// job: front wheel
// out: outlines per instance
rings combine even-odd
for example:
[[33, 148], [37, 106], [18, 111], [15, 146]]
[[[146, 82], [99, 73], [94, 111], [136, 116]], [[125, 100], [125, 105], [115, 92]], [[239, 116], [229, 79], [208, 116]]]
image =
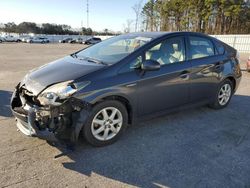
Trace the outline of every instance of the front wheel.
[[233, 92], [233, 85], [231, 81], [227, 79], [228, 80], [223, 81], [220, 85], [218, 89], [217, 94], [214, 100], [214, 103], [210, 104], [210, 108], [211, 107], [215, 109], [221, 109], [227, 106], [229, 103], [231, 99]]
[[128, 115], [127, 110], [123, 104], [118, 101], [112, 100], [108, 100], [103, 102], [102, 102], [94, 106], [86, 123], [83, 128], [83, 134], [85, 138], [91, 145], [96, 146], [103, 146], [114, 143], [121, 135], [122, 133], [125, 129], [127, 125], [128, 119]]

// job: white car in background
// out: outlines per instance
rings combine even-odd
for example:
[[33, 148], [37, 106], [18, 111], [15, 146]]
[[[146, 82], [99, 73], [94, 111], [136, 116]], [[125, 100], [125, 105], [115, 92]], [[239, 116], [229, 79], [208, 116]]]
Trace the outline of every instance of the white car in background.
[[26, 43], [28, 39], [33, 38], [29, 36], [23, 36], [20, 38], [21, 42], [25, 42]]
[[15, 37], [11, 35], [8, 35], [4, 37], [4, 41], [7, 42], [21, 42], [21, 40], [17, 37]]
[[4, 42], [6, 40], [4, 38], [0, 36], [0, 43]]
[[22, 42], [26, 43], [30, 43], [28, 42], [34, 38], [32, 37], [26, 37], [28, 38], [24, 38], [23, 37]]
[[27, 43], [40, 43], [44, 44], [45, 43], [49, 43], [50, 42], [48, 38], [42, 37], [36, 37], [34, 38], [29, 38], [27, 41]]

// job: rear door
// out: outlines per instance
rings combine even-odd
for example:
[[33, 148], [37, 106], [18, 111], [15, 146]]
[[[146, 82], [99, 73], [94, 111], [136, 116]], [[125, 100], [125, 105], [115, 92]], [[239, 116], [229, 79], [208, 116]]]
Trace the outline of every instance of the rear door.
[[213, 42], [210, 38], [203, 36], [197, 35], [193, 35], [189, 34], [187, 42], [188, 48], [188, 57], [189, 61], [192, 66], [192, 69], [190, 77], [190, 81], [191, 85], [190, 90], [190, 102], [197, 102], [205, 100], [210, 100], [213, 96], [215, 94], [216, 88], [220, 74], [222, 71], [222, 67], [223, 61], [218, 56]]

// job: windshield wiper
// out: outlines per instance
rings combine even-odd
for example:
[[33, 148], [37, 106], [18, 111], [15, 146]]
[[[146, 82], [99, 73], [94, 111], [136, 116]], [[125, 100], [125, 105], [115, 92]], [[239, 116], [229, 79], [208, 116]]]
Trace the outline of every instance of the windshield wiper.
[[108, 64], [100, 60], [95, 59], [91, 58], [87, 58], [85, 59], [89, 62], [92, 62], [97, 64], [108, 65]]
[[76, 53], [74, 53], [70, 55], [74, 58], [77, 58], [78, 57]]

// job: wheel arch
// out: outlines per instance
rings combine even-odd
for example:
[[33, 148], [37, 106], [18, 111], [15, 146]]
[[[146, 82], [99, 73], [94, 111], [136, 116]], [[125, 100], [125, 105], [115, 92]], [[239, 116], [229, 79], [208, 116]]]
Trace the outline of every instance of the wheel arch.
[[105, 100], [116, 100], [122, 103], [125, 107], [127, 111], [128, 115], [128, 124], [132, 124], [134, 115], [132, 114], [134, 113], [131, 101], [124, 96], [116, 94], [108, 96], [101, 97], [98, 101], [97, 101], [93, 104], [91, 105], [95, 105]]
[[232, 76], [227, 76], [226, 79], [225, 77], [223, 81], [228, 80], [230, 80], [232, 82], [233, 86], [233, 90], [235, 93], [236, 87], [236, 79]]

